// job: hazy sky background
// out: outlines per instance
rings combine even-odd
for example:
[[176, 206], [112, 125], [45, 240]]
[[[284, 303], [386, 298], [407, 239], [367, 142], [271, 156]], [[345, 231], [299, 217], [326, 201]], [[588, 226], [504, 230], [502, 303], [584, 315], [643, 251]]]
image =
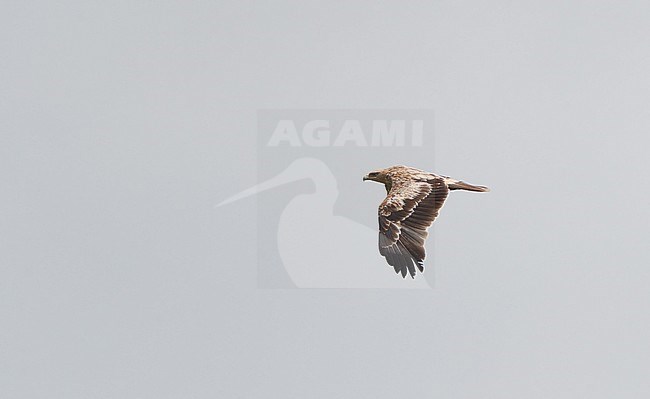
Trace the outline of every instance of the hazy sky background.
[[[424, 398], [642, 398], [650, 396], [648, 229], [650, 97], [650, 2], [359, 2], [142, 2], [22, 1], [3, 3], [0, 24], [0, 395], [4, 398]], [[212, 205], [256, 181], [256, 111], [264, 108], [434, 109], [436, 118], [435, 170], [492, 187], [488, 195], [455, 195], [435, 227], [436, 289], [425, 293], [381, 290], [257, 290], [255, 199], [243, 202], [223, 213]], [[363, 192], [373, 209], [378, 201], [376, 187]]]

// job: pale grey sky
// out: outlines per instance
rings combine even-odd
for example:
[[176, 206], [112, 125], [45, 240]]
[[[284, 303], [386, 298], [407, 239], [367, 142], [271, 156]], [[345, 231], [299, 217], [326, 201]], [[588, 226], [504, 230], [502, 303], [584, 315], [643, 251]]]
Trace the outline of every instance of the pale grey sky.
[[[473, 398], [643, 398], [650, 395], [649, 284], [648, 230], [650, 97], [650, 4], [646, 2], [353, 2], [139, 2], [23, 1], [5, 3], [0, 18], [0, 182], [0, 395], [4, 398], [383, 398], [406, 397]], [[435, 153], [429, 158], [403, 161], [493, 188], [490, 194], [454, 193], [437, 223], [430, 247], [436, 262], [434, 291], [258, 289], [255, 199], [248, 199], [221, 213], [213, 204], [256, 183], [258, 109], [313, 109], [432, 109], [435, 113]], [[355, 169], [357, 195], [372, 209], [355, 218], [372, 227], [381, 187], [364, 185]], [[309, 186], [298, 184], [287, 189], [297, 193]]]

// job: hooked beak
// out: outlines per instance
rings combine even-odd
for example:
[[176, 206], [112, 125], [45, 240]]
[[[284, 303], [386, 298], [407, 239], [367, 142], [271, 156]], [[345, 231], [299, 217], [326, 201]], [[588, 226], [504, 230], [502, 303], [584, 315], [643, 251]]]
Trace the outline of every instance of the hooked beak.
[[377, 172], [370, 172], [363, 177], [363, 181], [369, 180], [372, 181], [380, 182], [380, 180], [378, 180], [378, 177]]

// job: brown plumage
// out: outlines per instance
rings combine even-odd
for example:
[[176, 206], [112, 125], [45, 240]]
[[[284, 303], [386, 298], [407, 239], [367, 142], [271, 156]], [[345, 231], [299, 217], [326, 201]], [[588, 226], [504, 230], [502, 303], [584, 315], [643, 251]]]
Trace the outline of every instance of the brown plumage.
[[364, 176], [363, 180], [370, 180], [383, 183], [387, 191], [387, 196], [379, 207], [379, 250], [381, 254], [393, 268], [405, 278], [408, 272], [413, 279], [416, 273], [415, 266], [422, 273], [424, 269], [425, 249], [425, 241], [428, 235], [427, 231], [437, 216], [447, 197], [450, 190], [464, 190], [480, 192], [486, 192], [490, 190], [486, 187], [473, 185], [447, 177], [400, 165], [372, 172]]

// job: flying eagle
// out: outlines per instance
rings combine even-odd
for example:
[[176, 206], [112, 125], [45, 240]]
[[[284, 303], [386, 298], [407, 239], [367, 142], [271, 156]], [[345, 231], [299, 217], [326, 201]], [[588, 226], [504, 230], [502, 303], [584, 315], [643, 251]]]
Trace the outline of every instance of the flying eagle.
[[379, 206], [378, 212], [379, 220], [379, 252], [395, 270], [405, 278], [407, 270], [413, 279], [416, 273], [415, 265], [422, 274], [424, 268], [425, 251], [424, 244], [428, 235], [427, 231], [437, 216], [447, 197], [450, 190], [465, 190], [479, 192], [486, 192], [490, 190], [486, 187], [473, 185], [445, 176], [438, 175], [414, 168], [400, 165], [368, 173], [363, 179], [384, 183], [388, 195]]

